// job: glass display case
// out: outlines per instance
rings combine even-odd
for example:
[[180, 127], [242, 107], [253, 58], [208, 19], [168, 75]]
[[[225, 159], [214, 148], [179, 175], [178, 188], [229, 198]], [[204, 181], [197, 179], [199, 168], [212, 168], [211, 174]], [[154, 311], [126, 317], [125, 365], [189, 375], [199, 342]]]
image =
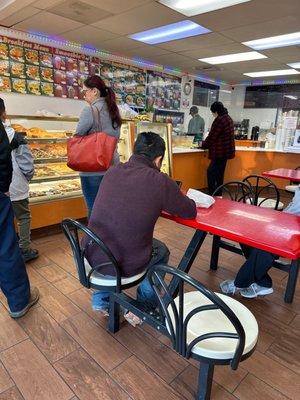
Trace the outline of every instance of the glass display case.
[[62, 198], [76, 197], [82, 195], [78, 172], [73, 171], [66, 165], [67, 159], [67, 140], [74, 132], [78, 119], [71, 117], [56, 117], [26, 116], [10, 115], [8, 118], [13, 128], [18, 132], [24, 133], [33, 154], [35, 166], [35, 173], [30, 185], [30, 202], [33, 203]]
[[129, 121], [123, 120], [122, 123], [120, 131], [120, 138], [118, 144], [118, 152], [120, 157], [120, 161], [123, 162], [127, 162], [130, 157], [132, 153], [133, 146], [134, 140], [134, 123], [133, 121]]
[[136, 122], [135, 137], [142, 132], [147, 132], [151, 131], [156, 133], [160, 135], [164, 140], [166, 144], [166, 151], [162, 166], [161, 171], [168, 174], [170, 177], [172, 174], [172, 124], [149, 122]]

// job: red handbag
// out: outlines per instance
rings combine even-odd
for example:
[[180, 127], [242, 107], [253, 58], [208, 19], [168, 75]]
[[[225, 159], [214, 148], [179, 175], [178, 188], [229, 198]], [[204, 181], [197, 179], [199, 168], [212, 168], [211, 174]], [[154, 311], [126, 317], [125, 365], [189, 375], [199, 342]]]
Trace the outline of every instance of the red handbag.
[[[76, 135], [69, 139], [67, 143], [67, 151], [68, 159], [67, 163], [68, 167], [76, 171], [87, 172], [93, 172], [106, 171], [111, 165], [118, 140], [116, 137], [108, 135], [107, 133], [99, 131], [99, 132], [92, 133], [84, 136]], [[100, 113], [97, 108], [98, 114], [97, 128], [100, 124]], [[95, 111], [92, 106], [93, 119], [95, 122]]]

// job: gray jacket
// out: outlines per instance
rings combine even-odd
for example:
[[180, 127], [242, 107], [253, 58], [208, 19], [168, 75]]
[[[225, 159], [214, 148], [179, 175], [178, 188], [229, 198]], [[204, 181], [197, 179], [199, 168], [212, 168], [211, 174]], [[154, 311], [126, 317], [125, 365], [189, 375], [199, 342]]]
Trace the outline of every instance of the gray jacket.
[[[93, 102], [91, 106], [86, 106], [82, 111], [80, 115], [78, 124], [76, 130], [77, 135], [85, 136], [98, 131], [102, 131], [119, 139], [120, 135], [120, 128], [115, 129], [112, 124], [105, 98], [99, 98]], [[80, 175], [84, 176], [95, 175], [102, 175], [106, 172], [80, 172]], [[114, 156], [113, 165], [116, 165], [119, 161], [119, 155], [116, 149]], [[93, 114], [100, 113], [100, 119], [99, 124], [95, 117], [93, 116], [92, 107], [96, 109]]]

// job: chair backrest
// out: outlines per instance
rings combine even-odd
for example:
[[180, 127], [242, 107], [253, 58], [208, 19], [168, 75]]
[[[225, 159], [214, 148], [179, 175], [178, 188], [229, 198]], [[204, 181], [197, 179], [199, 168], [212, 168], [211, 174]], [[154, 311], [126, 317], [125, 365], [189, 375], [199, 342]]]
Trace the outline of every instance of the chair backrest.
[[252, 191], [254, 196], [253, 199], [253, 204], [257, 206], [263, 206], [266, 201], [270, 199], [274, 200], [274, 209], [277, 210], [279, 205], [280, 199], [280, 194], [278, 189], [274, 182], [268, 178], [263, 176], [257, 175], [249, 175], [242, 180], [252, 187]]
[[253, 195], [251, 187], [247, 183], [240, 181], [231, 181], [225, 183], [220, 186], [214, 191], [213, 196], [221, 190], [223, 194], [227, 194], [231, 200], [239, 202], [241, 202], [253, 204]]
[[[159, 302], [161, 319], [165, 320], [166, 325], [169, 332], [174, 350], [186, 358], [190, 357], [194, 346], [201, 341], [212, 338], [229, 338], [237, 340], [235, 352], [230, 364], [233, 369], [237, 369], [238, 365], [243, 353], [245, 344], [245, 331], [240, 321], [231, 309], [214, 293], [208, 289], [199, 282], [182, 271], [166, 265], [155, 265], [148, 270], [147, 276]], [[201, 312], [211, 310], [220, 310], [228, 319], [235, 328], [236, 333], [230, 332], [213, 332], [201, 335], [193, 340], [188, 344], [187, 341], [187, 330], [190, 319], [195, 315]], [[188, 313], [184, 313], [184, 299], [185, 285], [193, 288], [198, 291], [208, 299], [211, 303], [197, 307]], [[168, 275], [175, 280], [179, 287], [178, 302], [177, 306], [168, 287], [162, 276]]]
[[[119, 266], [115, 258], [109, 249], [99, 237], [90, 229], [76, 220], [70, 219], [64, 219], [62, 223], [62, 229], [70, 244], [72, 251], [80, 282], [84, 287], [90, 288], [90, 277], [94, 271], [101, 273], [101, 268], [108, 265], [113, 266], [116, 274], [116, 279], [117, 283], [116, 288], [116, 292], [120, 292], [121, 282], [121, 274]], [[96, 266], [92, 267], [88, 274], [86, 271], [84, 261], [87, 248], [92, 245], [96, 245], [99, 251], [105, 254], [106, 257], [109, 261]], [[87, 239], [85, 247], [82, 247], [79, 237], [79, 233], [84, 233]]]
[[182, 181], [178, 180], [175, 181], [179, 188], [183, 187], [182, 186]]

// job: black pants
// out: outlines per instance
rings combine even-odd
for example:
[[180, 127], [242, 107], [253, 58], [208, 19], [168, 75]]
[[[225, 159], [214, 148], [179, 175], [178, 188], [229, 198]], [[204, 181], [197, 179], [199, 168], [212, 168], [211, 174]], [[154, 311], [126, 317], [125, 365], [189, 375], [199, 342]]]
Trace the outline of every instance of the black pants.
[[214, 193], [214, 192], [219, 186], [223, 184], [224, 180], [224, 174], [227, 161], [227, 159], [219, 158], [211, 160], [210, 164], [207, 170], [208, 190], [209, 195], [212, 195], [213, 193], [217, 196], [221, 196], [223, 191], [219, 190], [218, 192]]
[[251, 248], [247, 246], [241, 245], [241, 247], [247, 259], [238, 272], [234, 282], [235, 286], [239, 288], [245, 288], [249, 287], [252, 283], [256, 283], [261, 286], [270, 288], [272, 285], [272, 278], [268, 275], [268, 271], [272, 266], [273, 262], [278, 256], [268, 252], [255, 248]]

